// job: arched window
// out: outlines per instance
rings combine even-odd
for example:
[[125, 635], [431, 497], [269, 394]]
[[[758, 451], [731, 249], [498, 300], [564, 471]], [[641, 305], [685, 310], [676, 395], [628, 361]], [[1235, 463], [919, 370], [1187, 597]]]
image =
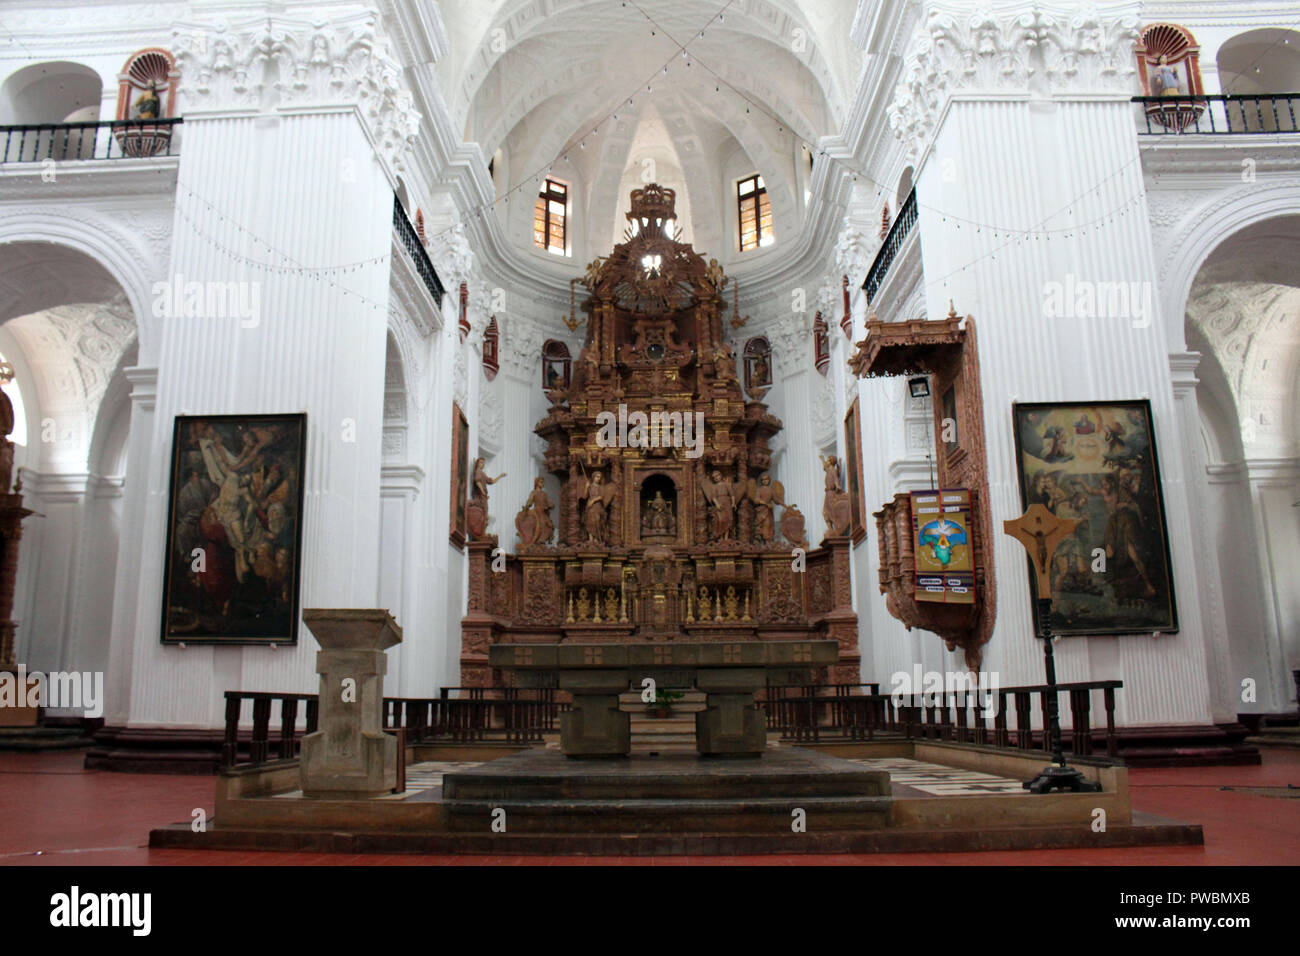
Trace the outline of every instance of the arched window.
[[751, 393], [757, 389], [770, 387], [772, 383], [771, 356], [771, 346], [766, 338], [759, 336], [747, 341], [743, 349], [745, 385], [746, 391]]
[[762, 175], [755, 174], [737, 182], [737, 193], [740, 251], [746, 251], [770, 245], [774, 240], [772, 213], [770, 200]]
[[559, 388], [566, 389], [570, 386], [572, 361], [569, 349], [565, 343], [549, 339], [542, 347], [542, 389], [547, 390]]
[[495, 314], [490, 320], [485, 330], [482, 354], [482, 361], [486, 377], [490, 381], [494, 380], [499, 370], [499, 327]]
[[813, 338], [815, 366], [820, 374], [826, 375], [830, 362], [830, 350], [828, 326], [821, 312], [819, 310], [815, 316], [813, 331]]
[[534, 239], [537, 247], [556, 254], [562, 255], [566, 254], [567, 240], [567, 220], [566, 215], [568, 195], [568, 188], [565, 183], [547, 178], [541, 188], [535, 207]]

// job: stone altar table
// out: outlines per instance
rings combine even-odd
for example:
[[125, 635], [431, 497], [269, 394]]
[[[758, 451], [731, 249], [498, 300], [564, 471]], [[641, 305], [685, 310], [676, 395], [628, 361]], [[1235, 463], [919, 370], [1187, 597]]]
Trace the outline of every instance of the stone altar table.
[[562, 715], [561, 748], [566, 756], [622, 756], [630, 753], [630, 715], [619, 711], [618, 695], [630, 688], [639, 689], [644, 678], [653, 678], [658, 688], [695, 687], [706, 693], [706, 709], [695, 716], [698, 753], [708, 756], [760, 756], [767, 747], [764, 717], [754, 701], [754, 694], [769, 682], [788, 684], [809, 682], [815, 669], [835, 662], [840, 652], [837, 640], [727, 643], [663, 643], [632, 645], [597, 644], [496, 644], [489, 649], [490, 666], [514, 672], [517, 686], [529, 687], [557, 686], [573, 695], [573, 710]]

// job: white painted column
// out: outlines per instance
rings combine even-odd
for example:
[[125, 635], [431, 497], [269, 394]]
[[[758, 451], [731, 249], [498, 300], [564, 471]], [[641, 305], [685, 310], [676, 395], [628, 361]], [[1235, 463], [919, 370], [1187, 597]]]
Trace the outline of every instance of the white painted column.
[[[1108, 3], [1086, 24], [1064, 5], [1038, 9], [1031, 28], [1020, 21], [1027, 5], [1012, 3], [993, 7], [994, 29], [972, 33], [969, 16], [931, 17], [929, 44], [911, 59], [938, 72], [950, 97], [937, 104], [920, 96], [897, 115], [934, 136], [918, 174], [919, 219], [929, 315], [947, 314], [949, 299], [979, 322], [980, 355], [993, 527], [1022, 512], [1016, 469], [1011, 410], [1012, 402], [1151, 399], [1181, 631], [1157, 638], [1147, 634], [1062, 640], [1057, 645], [1057, 673], [1062, 681], [1119, 678], [1126, 684], [1118, 699], [1118, 719], [1125, 724], [1206, 724], [1221, 716], [1209, 689], [1217, 678], [1200, 601], [1191, 502], [1164, 331], [1158, 308], [1156, 273], [1131, 103], [1136, 3]], [[992, 551], [997, 568], [998, 620], [984, 659], [1005, 684], [1042, 682], [1042, 649], [1033, 635], [1024, 549], [1007, 536], [995, 533]], [[1044, 288], [1072, 277], [1093, 282], [1136, 283], [1144, 313], [1068, 319], [1044, 315]], [[1034, 230], [1035, 239], [1016, 235], [1016, 230]]]
[[[409, 127], [409, 101], [385, 90], [381, 77], [396, 67], [373, 35], [374, 14], [360, 14], [324, 24], [265, 17], [223, 30], [203, 25], [177, 31], [188, 38], [207, 29], [205, 45], [181, 50], [186, 123], [177, 194], [171, 273], [186, 282], [249, 282], [257, 297], [257, 315], [190, 316], [173, 312], [162, 320], [154, 443], [166, 451], [149, 463], [141, 548], [131, 559], [138, 574], [128, 717], [132, 726], [212, 727], [221, 722], [224, 689], [308, 691], [314, 686], [315, 643], [300, 623], [297, 647], [161, 646], [160, 629], [173, 418], [177, 415], [307, 413], [307, 438], [298, 593], [301, 607], [374, 607], [377, 603], [379, 492], [392, 204], [391, 163]], [[278, 77], [252, 52], [268, 45], [280, 51]]]

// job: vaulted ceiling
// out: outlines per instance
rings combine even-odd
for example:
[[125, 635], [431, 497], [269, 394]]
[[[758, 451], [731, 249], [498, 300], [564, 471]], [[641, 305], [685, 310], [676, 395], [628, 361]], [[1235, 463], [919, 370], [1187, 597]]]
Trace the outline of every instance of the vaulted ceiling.
[[531, 209], [537, 181], [549, 171], [576, 187], [574, 259], [583, 261], [606, 250], [622, 228], [627, 189], [650, 177], [678, 190], [680, 223], [689, 241], [727, 261], [734, 259], [734, 179], [756, 171], [763, 174], [771, 197], [777, 240], [800, 229], [808, 164], [800, 146], [839, 129], [862, 59], [849, 38], [855, 4], [845, 0], [483, 0], [444, 0], [441, 7], [451, 50], [439, 65], [439, 82], [456, 122], [463, 124], [466, 141], [479, 144], [486, 159], [495, 158], [498, 196], [518, 188], [498, 209], [510, 238], [531, 247]]

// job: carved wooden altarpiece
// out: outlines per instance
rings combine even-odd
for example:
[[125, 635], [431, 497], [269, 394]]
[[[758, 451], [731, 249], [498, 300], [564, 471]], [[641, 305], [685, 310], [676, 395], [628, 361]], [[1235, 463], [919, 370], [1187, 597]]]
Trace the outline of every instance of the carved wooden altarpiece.
[[[851, 606], [850, 538], [831, 538], [804, 555], [805, 570], [794, 571], [793, 546], [805, 546], [802, 514], [784, 505], [780, 483], [764, 476], [771, 464], [770, 440], [783, 426], [760, 400], [746, 400], [739, 381], [736, 355], [723, 336], [724, 288], [730, 281], [721, 268], [666, 232], [665, 223], [675, 219], [675, 191], [651, 184], [632, 192], [625, 241], [589, 265], [585, 274], [587, 333], [568, 387], [549, 390], [552, 406], [534, 430], [546, 443], [545, 468], [560, 479], [556, 543], [538, 542], [505, 557], [503, 571], [493, 571], [494, 536], [470, 543], [469, 605], [462, 627], [461, 681], [464, 686], [499, 686], [509, 677], [489, 666], [488, 646], [500, 643], [616, 643], [836, 639], [840, 648], [838, 662], [820, 671], [819, 678], [846, 684], [860, 681], [856, 615]], [[609, 420], [627, 422], [628, 441], [609, 442]], [[631, 441], [639, 414], [649, 421], [644, 444]]]

